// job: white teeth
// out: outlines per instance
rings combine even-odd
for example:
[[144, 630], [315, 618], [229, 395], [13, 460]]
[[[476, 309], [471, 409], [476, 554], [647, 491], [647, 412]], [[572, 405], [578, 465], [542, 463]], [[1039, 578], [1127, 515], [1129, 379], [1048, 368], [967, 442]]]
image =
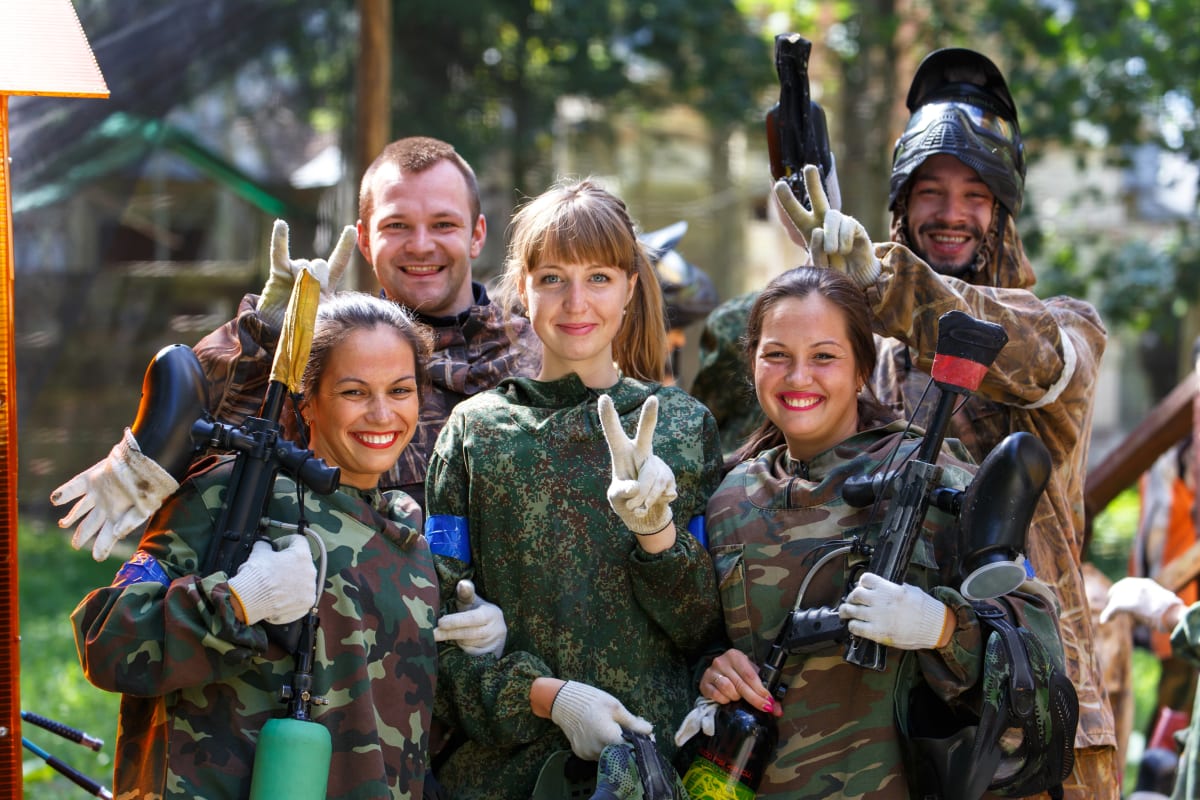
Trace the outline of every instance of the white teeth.
[[395, 434], [359, 434], [359, 438], [365, 443], [373, 445], [390, 445], [395, 439]]
[[782, 405], [790, 409], [801, 410], [815, 406], [820, 400], [820, 398], [808, 398], [800, 400], [788, 398], [781, 398]]
[[402, 267], [402, 270], [409, 274], [413, 274], [422, 275], [435, 273], [441, 269], [440, 265], [409, 265]]

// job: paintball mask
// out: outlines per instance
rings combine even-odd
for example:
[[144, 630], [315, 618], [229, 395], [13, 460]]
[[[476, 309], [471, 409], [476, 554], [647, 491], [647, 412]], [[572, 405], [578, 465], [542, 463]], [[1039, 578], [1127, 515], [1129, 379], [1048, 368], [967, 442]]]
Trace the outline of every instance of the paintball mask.
[[668, 328], [681, 328], [706, 317], [708, 313], [716, 307], [718, 298], [712, 280], [701, 270], [687, 261], [674, 249], [688, 229], [687, 221], [680, 221], [666, 227], [643, 234], [639, 238], [646, 250], [663, 292]]
[[1025, 173], [1023, 149], [1016, 109], [1003, 76], [993, 62], [978, 52], [961, 48], [949, 48], [932, 52], [919, 66], [908, 95], [907, 106], [912, 113], [905, 130], [895, 144], [888, 208], [893, 210], [904, 187], [926, 159], [935, 154], [950, 154], [977, 172], [1009, 214], [1015, 217], [1021, 208]]

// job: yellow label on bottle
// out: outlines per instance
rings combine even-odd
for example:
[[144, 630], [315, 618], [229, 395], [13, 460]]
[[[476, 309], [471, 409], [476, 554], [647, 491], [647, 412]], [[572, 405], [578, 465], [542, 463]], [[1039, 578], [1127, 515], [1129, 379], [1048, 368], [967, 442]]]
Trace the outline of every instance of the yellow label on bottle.
[[691, 765], [684, 777], [683, 784], [691, 800], [753, 800], [755, 793], [742, 783], [706, 759], [698, 758]]

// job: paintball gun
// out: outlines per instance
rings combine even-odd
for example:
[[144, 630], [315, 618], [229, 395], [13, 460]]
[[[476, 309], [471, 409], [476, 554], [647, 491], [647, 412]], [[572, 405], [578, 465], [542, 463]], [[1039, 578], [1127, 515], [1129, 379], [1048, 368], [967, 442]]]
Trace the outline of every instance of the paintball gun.
[[[272, 366], [270, 383], [258, 417], [250, 417], [237, 427], [202, 418], [194, 423], [191, 436], [198, 443], [237, 453], [218, 527], [219, 537], [209, 549], [207, 572], [223, 571], [232, 576], [249, 555], [259, 534], [277, 474], [282, 469], [318, 493], [327, 494], [335, 490], [340, 480], [340, 469], [327, 465], [307, 450], [282, 437], [279, 419], [287, 396], [296, 393], [310, 350], [319, 291], [318, 281], [305, 270], [297, 279], [289, 302], [279, 343]], [[302, 620], [285, 626], [265, 625], [269, 636], [295, 653], [300, 640]]]
[[[1028, 433], [1011, 434], [986, 457], [969, 486], [961, 490], [940, 486], [941, 468], [936, 464], [957, 400], [975, 390], [1008, 337], [1000, 326], [972, 318], [960, 311], [951, 311], [941, 316], [932, 379], [940, 391], [937, 406], [917, 454], [896, 471], [850, 479], [843, 485], [843, 497], [850, 505], [865, 506], [882, 497], [892, 498], [874, 545], [858, 538], [823, 555], [809, 572], [800, 589], [794, 607], [774, 642], [770, 658], [779, 670], [787, 654], [812, 652], [833, 643], [847, 643], [845, 660], [877, 671], [886, 668], [886, 648], [873, 641], [851, 636], [836, 607], [800, 608], [809, 582], [830, 559], [848, 554], [867, 557], [865, 569], [895, 583], [903, 583], [928, 510], [934, 506], [955, 517], [964, 536], [962, 593], [971, 600], [995, 597], [1013, 590], [1024, 580], [1024, 569], [1017, 561], [1024, 550], [1026, 535], [1036, 504], [1049, 478], [1051, 462], [1044, 444]], [[854, 586], [862, 570], [849, 571], [846, 592]]]
[[780, 85], [780, 100], [766, 113], [766, 131], [771, 174], [775, 180], [785, 180], [794, 194], [806, 208], [812, 209], [803, 178], [803, 168], [807, 163], [818, 166], [821, 178], [832, 207], [840, 207], [840, 192], [838, 188], [824, 111], [819, 104], [811, 99], [808, 75], [808, 65], [812, 42], [795, 33], [785, 33], [775, 37], [775, 63]]

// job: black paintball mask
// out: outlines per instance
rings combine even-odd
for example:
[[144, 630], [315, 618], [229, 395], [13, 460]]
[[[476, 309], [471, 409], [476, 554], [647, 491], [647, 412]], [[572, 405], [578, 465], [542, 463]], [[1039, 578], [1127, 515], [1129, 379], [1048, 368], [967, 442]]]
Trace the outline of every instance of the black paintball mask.
[[1026, 167], [1016, 108], [1001, 72], [990, 59], [978, 52], [963, 48], [947, 48], [933, 52], [922, 61], [914, 77], [906, 103], [912, 114], [904, 132], [895, 143], [888, 209], [893, 211], [907, 184], [926, 159], [935, 154], [952, 155], [977, 172], [1009, 216], [1016, 217], [1022, 204]]

